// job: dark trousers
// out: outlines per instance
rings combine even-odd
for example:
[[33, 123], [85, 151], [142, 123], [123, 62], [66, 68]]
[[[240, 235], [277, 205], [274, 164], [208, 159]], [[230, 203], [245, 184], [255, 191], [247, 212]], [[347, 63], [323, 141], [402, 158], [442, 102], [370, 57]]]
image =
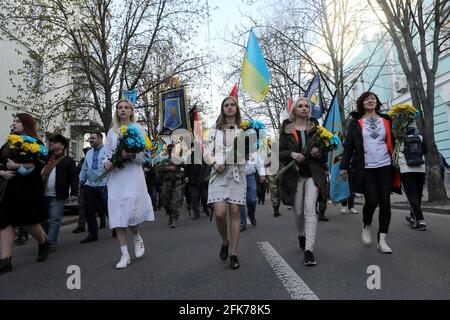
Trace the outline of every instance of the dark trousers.
[[78, 199], [79, 209], [78, 213], [79, 211], [78, 227], [84, 229], [86, 224], [86, 217], [84, 211], [84, 191], [82, 186], [79, 195]]
[[97, 221], [96, 214], [97, 209], [102, 212], [107, 213], [107, 187], [97, 187], [83, 186], [84, 200], [84, 210], [88, 227], [88, 233], [94, 236], [98, 236], [98, 225]]
[[425, 181], [425, 173], [415, 172], [411, 172], [407, 173], [401, 173], [401, 185], [402, 189], [406, 196], [410, 205], [411, 212], [411, 216], [414, 217], [415, 221], [419, 221], [424, 220], [423, 213], [421, 208], [421, 204], [423, 193], [423, 188]]
[[148, 190], [151, 198], [153, 208], [155, 211], [159, 209], [160, 207], [159, 195], [161, 190], [160, 189], [160, 184], [152, 183], [153, 184], [149, 184]]
[[365, 225], [371, 225], [374, 213], [378, 205], [379, 209], [379, 233], [388, 233], [389, 226], [391, 218], [390, 193], [393, 178], [392, 173], [392, 166], [385, 166], [379, 168], [369, 169], [365, 169], [364, 174], [364, 182], [363, 182], [365, 202], [363, 208], [363, 221]]
[[191, 202], [191, 206], [194, 212], [194, 217], [198, 218], [199, 216], [200, 218], [200, 205], [201, 203], [204, 213], [208, 213], [207, 197], [208, 191], [208, 186], [206, 185], [194, 185], [190, 184], [189, 187], [189, 191], [190, 195], [189, 197]]
[[262, 183], [259, 182], [259, 178], [257, 178], [257, 191], [258, 203], [262, 202], [263, 205], [265, 201], [266, 187], [266, 182]]
[[346, 199], [341, 202], [342, 206], [347, 207], [347, 205], [349, 209], [350, 209], [354, 208], [354, 203], [355, 193], [351, 192], [350, 191], [350, 196]]
[[187, 183], [186, 183], [183, 188], [183, 193], [185, 198], [186, 204], [190, 209], [192, 203], [191, 194], [189, 189], [190, 185]]
[[194, 212], [194, 217], [199, 218], [200, 216], [200, 189], [198, 185], [194, 185], [190, 184], [188, 188], [189, 188], [190, 197], [189, 197], [191, 202], [191, 206]]
[[350, 192], [350, 196], [341, 203], [343, 207], [348, 207], [348, 209], [350, 209], [354, 208], [354, 204], [355, 194], [353, 191], [352, 185], [353, 175], [352, 171], [350, 170], [348, 173], [348, 179]]

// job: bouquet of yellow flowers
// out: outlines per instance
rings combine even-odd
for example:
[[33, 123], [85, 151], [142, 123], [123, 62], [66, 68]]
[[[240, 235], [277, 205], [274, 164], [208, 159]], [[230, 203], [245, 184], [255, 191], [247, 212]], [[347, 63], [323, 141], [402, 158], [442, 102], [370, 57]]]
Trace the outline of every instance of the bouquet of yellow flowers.
[[[9, 158], [17, 163], [26, 163], [38, 161], [43, 163], [48, 153], [47, 149], [34, 138], [27, 135], [22, 135], [10, 134], [7, 138], [7, 146], [10, 153]], [[3, 197], [8, 181], [0, 177], [0, 202]], [[6, 167], [0, 169], [6, 170]]]
[[[311, 154], [312, 149], [315, 147], [321, 152], [321, 154], [337, 147], [341, 142], [338, 136], [337, 136], [326, 129], [322, 126], [318, 125], [315, 127], [315, 131], [308, 141], [306, 149], [307, 150], [305, 156], [307, 158], [314, 158]], [[296, 161], [293, 160], [275, 175], [275, 179], [279, 179], [282, 175], [294, 166]]]
[[44, 145], [40, 144], [35, 138], [25, 135], [10, 134], [7, 138], [7, 146], [11, 153], [10, 159], [18, 163], [24, 163], [38, 161], [44, 162], [48, 152]]
[[394, 106], [389, 110], [388, 114], [392, 119], [392, 133], [396, 140], [392, 156], [393, 165], [397, 168], [399, 167], [398, 163], [399, 153], [401, 144], [405, 141], [406, 130], [407, 126], [415, 120], [418, 116], [419, 112], [416, 108], [411, 105], [407, 104], [399, 104]]

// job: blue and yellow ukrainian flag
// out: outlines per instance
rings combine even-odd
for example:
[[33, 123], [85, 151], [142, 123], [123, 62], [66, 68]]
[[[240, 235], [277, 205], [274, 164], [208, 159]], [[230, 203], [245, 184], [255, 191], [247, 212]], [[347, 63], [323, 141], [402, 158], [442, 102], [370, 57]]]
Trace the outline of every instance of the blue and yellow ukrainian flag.
[[249, 93], [254, 100], [258, 102], [262, 101], [269, 91], [270, 81], [270, 77], [267, 65], [256, 37], [251, 29], [244, 58], [241, 72], [241, 76], [244, 89]]

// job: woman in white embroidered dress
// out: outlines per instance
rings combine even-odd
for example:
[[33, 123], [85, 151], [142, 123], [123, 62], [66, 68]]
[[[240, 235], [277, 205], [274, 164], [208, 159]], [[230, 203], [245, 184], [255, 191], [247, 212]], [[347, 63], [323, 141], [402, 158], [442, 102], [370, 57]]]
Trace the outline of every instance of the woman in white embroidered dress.
[[[230, 242], [228, 239], [227, 222], [227, 211], [230, 212], [231, 247], [230, 258], [230, 265], [231, 269], [236, 269], [240, 266], [237, 257], [237, 249], [240, 232], [240, 206], [245, 205], [246, 201], [246, 189], [245, 158], [242, 164], [237, 164], [234, 160], [234, 153], [226, 155], [226, 149], [231, 150], [235, 140], [238, 136], [242, 135], [243, 130], [239, 128], [241, 121], [241, 116], [237, 100], [233, 97], [226, 97], [221, 104], [221, 112], [216, 122], [215, 127], [210, 130], [209, 138], [205, 152], [205, 161], [209, 164], [213, 164], [212, 174], [216, 173], [217, 175], [210, 179], [208, 191], [208, 204], [213, 203], [217, 227], [223, 241], [220, 252], [220, 259], [225, 261], [228, 257]], [[230, 164], [228, 160], [231, 154], [234, 163]]]
[[116, 230], [117, 236], [121, 250], [121, 260], [117, 263], [116, 268], [121, 269], [126, 267], [131, 262], [128, 250], [126, 236], [126, 228], [128, 227], [133, 235], [134, 239], [135, 251], [136, 258], [142, 257], [145, 251], [144, 244], [139, 232], [139, 224], [145, 221], [154, 221], [154, 214], [152, 204], [146, 188], [145, 178], [142, 165], [144, 161], [143, 153], [128, 153], [124, 150], [122, 156], [129, 159], [125, 164], [124, 168], [120, 169], [114, 168], [110, 160], [117, 146], [120, 126], [132, 124], [137, 127], [142, 135], [146, 134], [143, 128], [136, 124], [136, 120], [133, 105], [127, 100], [123, 99], [118, 101], [111, 128], [108, 132], [105, 153], [104, 165], [105, 169], [111, 172], [107, 185], [108, 193], [108, 207], [110, 228]]

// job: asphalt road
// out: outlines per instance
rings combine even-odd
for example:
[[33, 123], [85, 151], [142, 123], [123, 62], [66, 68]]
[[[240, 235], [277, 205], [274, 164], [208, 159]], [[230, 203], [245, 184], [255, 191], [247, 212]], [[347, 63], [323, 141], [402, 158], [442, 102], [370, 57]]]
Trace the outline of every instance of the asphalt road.
[[[154, 299], [172, 300], [197, 299], [216, 300], [263, 299], [283, 300], [298, 299], [298, 294], [307, 291], [319, 299], [450, 299], [450, 215], [425, 214], [429, 230], [422, 232], [411, 230], [405, 222], [406, 211], [394, 209], [387, 243], [393, 248], [393, 255], [380, 254], [374, 245], [365, 248], [360, 239], [361, 214], [342, 214], [332, 205], [327, 211], [330, 222], [319, 222], [315, 252], [318, 264], [314, 267], [303, 267], [303, 254], [299, 251], [292, 211], [282, 206], [282, 216], [274, 219], [269, 199], [265, 206], [257, 205], [257, 227], [248, 226], [247, 231], [241, 233], [238, 255], [241, 265], [238, 270], [230, 270], [228, 263], [219, 260], [220, 239], [214, 222], [203, 216], [200, 220], [194, 221], [183, 210], [178, 229], [169, 229], [164, 211], [156, 213], [156, 221], [144, 223], [141, 231], [146, 247], [146, 254], [142, 259], [136, 260], [131, 239], [129, 248], [133, 262], [125, 269], [117, 271], [114, 267], [120, 257], [119, 247], [110, 230], [101, 230], [99, 242], [84, 244], [78, 243], [87, 233], [74, 235], [70, 232], [76, 225], [64, 226], [61, 231], [59, 246], [44, 263], [36, 263], [37, 245], [32, 239], [24, 245], [15, 248], [13, 260], [14, 271], [0, 276], [0, 300], [11, 299]], [[66, 285], [68, 277], [67, 268], [72, 265], [80, 266], [81, 275], [81, 289], [69, 290]], [[380, 289], [369, 290], [367, 286], [368, 275], [367, 268], [373, 265], [380, 267]], [[262, 248], [272, 248], [270, 258]], [[374, 227], [378, 226], [377, 214], [374, 220]]]

